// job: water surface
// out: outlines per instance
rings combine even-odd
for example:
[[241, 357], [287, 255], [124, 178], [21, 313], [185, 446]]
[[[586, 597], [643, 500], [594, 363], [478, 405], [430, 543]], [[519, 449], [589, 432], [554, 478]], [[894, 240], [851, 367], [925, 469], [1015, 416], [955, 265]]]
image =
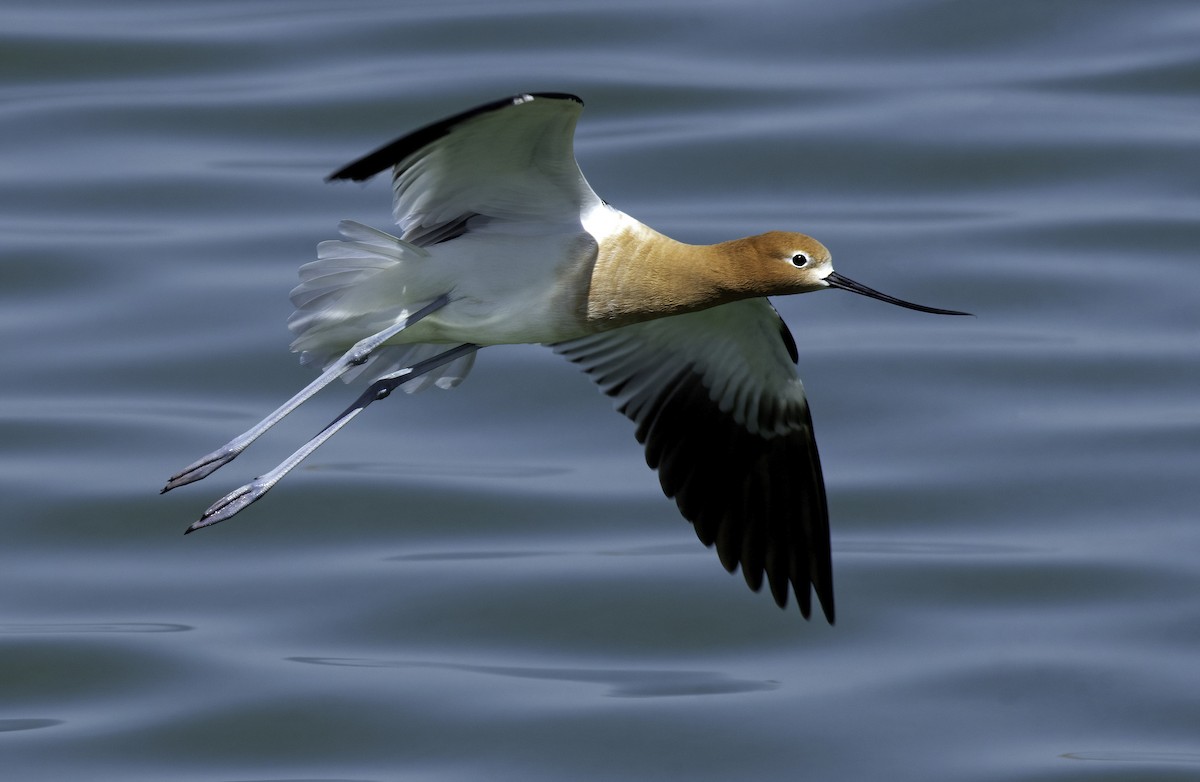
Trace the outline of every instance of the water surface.
[[[1197, 165], [1200, 160], [1200, 11], [1192, 2], [739, 2], [150, 3], [118, 0], [108, 4], [11, 2], [0, 13], [0, 139], [3, 143], [0, 432], [0, 759], [12, 779], [230, 780], [597, 779], [1191, 780], [1200, 777], [1200, 579], [1196, 578], [1200, 360]], [[832, 248], [841, 273], [907, 299], [976, 312], [974, 320], [937, 318], [834, 292], [777, 301], [797, 337], [830, 492], [839, 624], [807, 623], [726, 575], [659, 491], [627, 424], [573, 367], [538, 346], [487, 349], [459, 390], [397, 396], [371, 409], [253, 509], [229, 524], [185, 538], [180, 533], [212, 499], [272, 465], [341, 408], [355, 391], [337, 386], [207, 482], [159, 497], [164, 477], [253, 423], [312, 377], [286, 350], [287, 290], [341, 217], [388, 227], [388, 185], [323, 185], [327, 172], [409, 129], [487, 100], [524, 90], [575, 91], [587, 101], [576, 151], [593, 187], [610, 202], [679, 239], [709, 242], [775, 228], [808, 231]]]

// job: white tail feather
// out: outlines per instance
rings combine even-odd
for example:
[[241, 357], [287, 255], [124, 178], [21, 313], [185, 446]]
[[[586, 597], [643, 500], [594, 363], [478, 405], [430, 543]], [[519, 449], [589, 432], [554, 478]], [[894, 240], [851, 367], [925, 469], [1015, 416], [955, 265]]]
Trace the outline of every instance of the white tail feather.
[[[358, 340], [385, 329], [407, 314], [412, 303], [379, 301], [380, 308], [356, 306], [345, 308], [338, 306], [347, 295], [370, 299], [373, 279], [385, 271], [404, 273], [396, 268], [430, 257], [426, 250], [389, 234], [347, 219], [338, 225], [344, 239], [321, 242], [318, 246], [318, 259], [300, 267], [300, 283], [290, 294], [295, 309], [287, 324], [295, 336], [291, 349], [301, 352], [301, 362], [324, 368], [338, 359]], [[443, 352], [447, 345], [415, 343], [380, 346], [363, 365], [348, 371], [342, 378], [347, 381], [360, 378], [370, 381]], [[410, 394], [431, 387], [452, 388], [466, 377], [474, 361], [473, 352], [400, 387]]]

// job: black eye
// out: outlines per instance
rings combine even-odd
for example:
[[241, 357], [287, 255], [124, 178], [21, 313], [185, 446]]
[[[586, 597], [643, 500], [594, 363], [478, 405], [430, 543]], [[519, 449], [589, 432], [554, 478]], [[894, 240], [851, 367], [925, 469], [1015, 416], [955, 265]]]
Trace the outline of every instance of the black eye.
[[809, 261], [809, 257], [803, 253], [796, 253], [791, 259], [791, 261], [796, 268], [801, 268], [807, 265]]

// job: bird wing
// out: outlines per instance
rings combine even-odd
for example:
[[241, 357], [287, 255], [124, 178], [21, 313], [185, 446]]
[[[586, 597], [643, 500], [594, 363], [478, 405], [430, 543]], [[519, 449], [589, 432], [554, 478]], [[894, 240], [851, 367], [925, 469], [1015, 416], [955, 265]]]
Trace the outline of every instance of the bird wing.
[[786, 606], [789, 581], [805, 618], [811, 613], [810, 583], [830, 624], [834, 621], [834, 610], [828, 513], [822, 474], [807, 401], [795, 370], [796, 346], [785, 324], [766, 299], [748, 299], [696, 312], [648, 321], [553, 345], [554, 350], [582, 367], [616, 403], [616, 408], [637, 425], [636, 438], [645, 445], [647, 464], [658, 471], [664, 493], [673, 498], [706, 547], [715, 545], [721, 562], [731, 573], [740, 565], [748, 585], [757, 592], [765, 576], [777, 605]]
[[535, 93], [518, 95], [489, 103], [419, 129], [349, 164], [330, 175], [327, 180], [351, 179], [360, 182], [390, 167], [393, 173], [394, 217], [402, 229], [401, 238], [419, 246], [435, 244], [496, 221], [579, 222], [581, 212], [601, 203], [582, 175], [573, 155], [573, 134], [584, 103], [579, 97], [558, 93]]

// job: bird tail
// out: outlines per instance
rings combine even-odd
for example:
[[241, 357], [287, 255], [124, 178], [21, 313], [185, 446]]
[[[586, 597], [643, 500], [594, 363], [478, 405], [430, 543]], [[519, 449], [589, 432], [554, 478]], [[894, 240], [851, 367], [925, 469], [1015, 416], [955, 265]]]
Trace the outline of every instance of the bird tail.
[[[301, 352], [301, 363], [327, 367], [359, 340], [391, 326], [406, 310], [413, 309], [413, 302], [398, 301], [380, 280], [380, 275], [391, 270], [389, 281], [404, 274], [399, 268], [429, 258], [426, 250], [389, 234], [353, 221], [344, 221], [338, 226], [343, 239], [326, 241], [318, 244], [318, 259], [300, 267], [300, 283], [290, 294], [295, 309], [287, 324], [295, 336], [291, 350]], [[446, 345], [422, 343], [383, 345], [374, 351], [367, 361], [342, 376], [347, 381], [362, 377], [370, 381], [445, 351]], [[411, 393], [433, 386], [449, 389], [462, 381], [470, 370], [475, 356], [471, 353], [400, 387]]]

